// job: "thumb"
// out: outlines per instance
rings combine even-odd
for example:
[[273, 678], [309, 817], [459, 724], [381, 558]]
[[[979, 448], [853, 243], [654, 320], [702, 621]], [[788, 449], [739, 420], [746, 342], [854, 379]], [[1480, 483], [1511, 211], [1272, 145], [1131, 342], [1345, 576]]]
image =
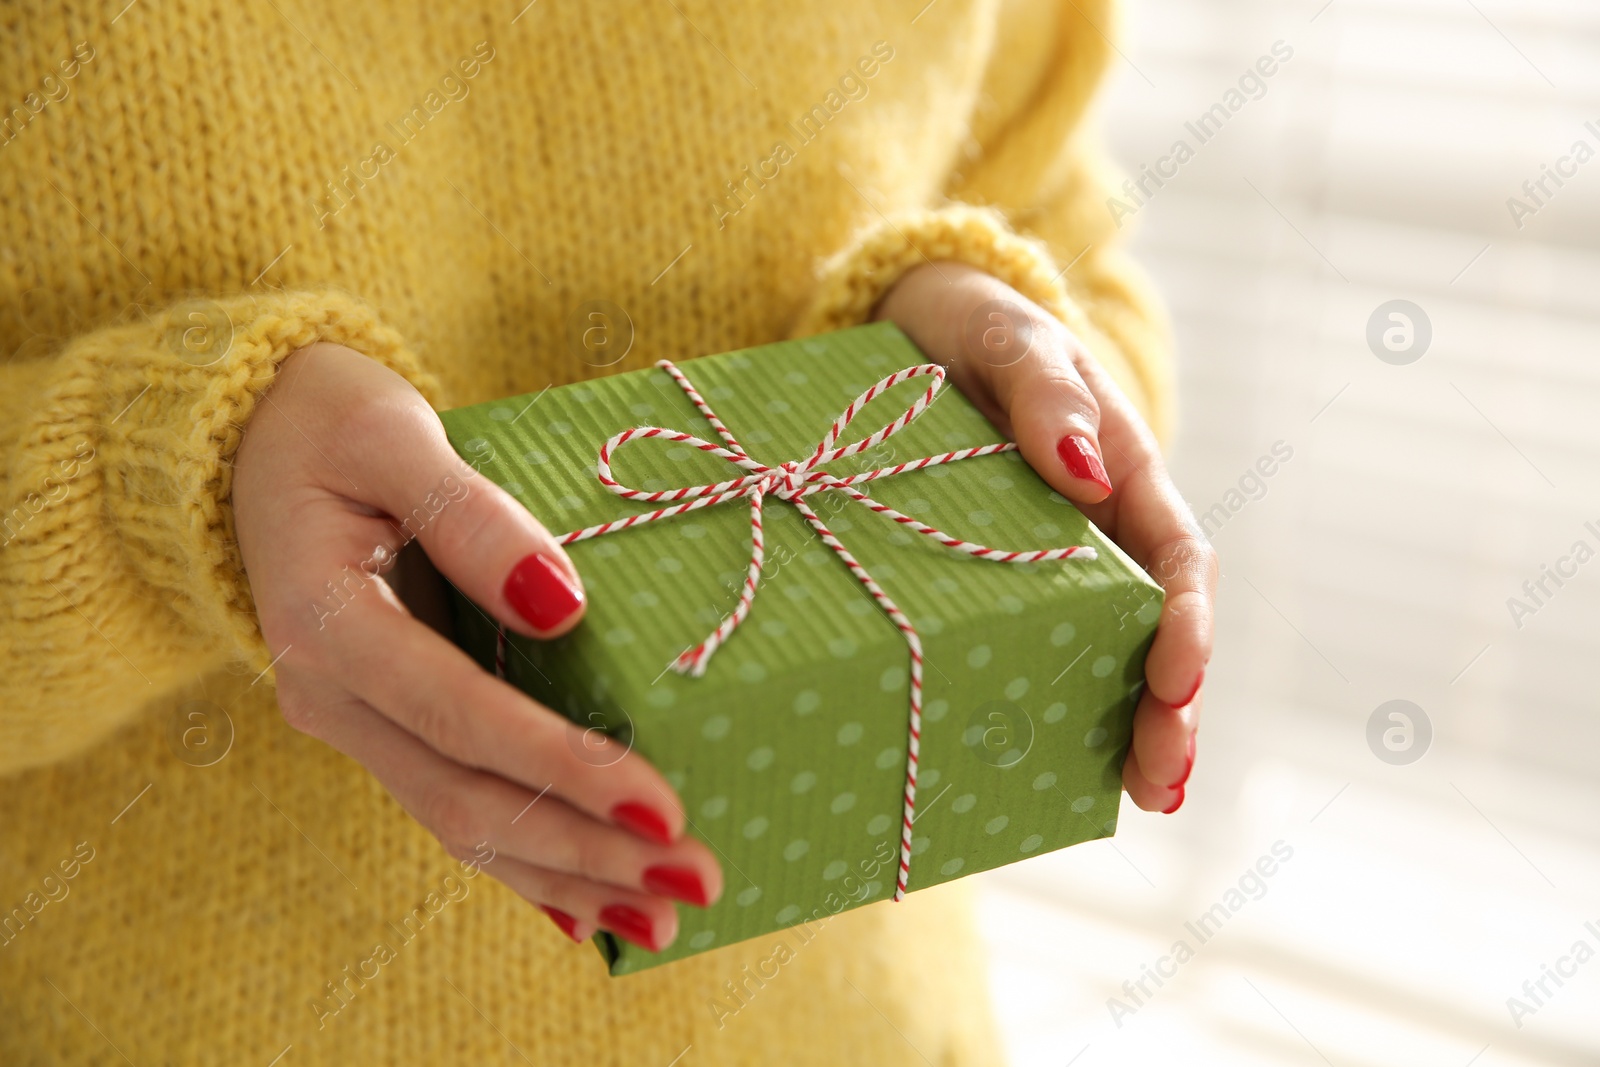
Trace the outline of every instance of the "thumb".
[[1099, 445], [1100, 405], [1078, 370], [1074, 359], [1078, 346], [1076, 340], [1052, 315], [1009, 289], [1005, 295], [984, 300], [970, 315], [963, 342], [969, 370], [985, 381], [999, 409], [1007, 414], [1012, 436], [1026, 460], [1060, 493], [1079, 505], [1103, 502], [1113, 492]]
[[1030, 465], [1056, 490], [1076, 504], [1098, 504], [1113, 492], [1099, 445], [1100, 407], [1074, 362], [1080, 346], [1058, 319], [999, 279], [965, 264], [949, 262], [912, 269], [892, 288], [875, 310], [875, 318], [894, 320], [930, 359], [949, 368], [951, 379], [1004, 432], [1009, 433]]
[[375, 446], [384, 457], [375, 479], [376, 503], [399, 525], [402, 537], [417, 539], [439, 572], [464, 594], [512, 630], [528, 636], [550, 638], [570, 631], [582, 618], [586, 601], [578, 571], [554, 536], [516, 499], [465, 463], [451, 447], [437, 416], [418, 398], [420, 410], [401, 422], [405, 429]]

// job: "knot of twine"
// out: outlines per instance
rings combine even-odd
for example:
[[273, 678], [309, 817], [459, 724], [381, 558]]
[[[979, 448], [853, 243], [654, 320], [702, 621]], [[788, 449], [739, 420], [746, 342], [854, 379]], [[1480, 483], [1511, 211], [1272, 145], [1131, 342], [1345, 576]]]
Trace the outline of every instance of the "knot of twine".
[[[642, 502], [672, 502], [669, 506], [566, 533], [557, 540], [566, 545], [742, 498], [750, 501], [751, 555], [737, 606], [704, 640], [677, 656], [671, 668], [689, 676], [702, 676], [710, 658], [747, 617], [757, 591], [764, 563], [763, 502], [769, 496], [791, 503], [868, 592], [905, 638], [910, 654], [909, 726], [900, 855], [893, 900], [904, 898], [909, 875], [922, 716], [923, 654], [921, 638], [912, 622], [828, 528], [806, 498], [835, 491], [944, 546], [981, 559], [1005, 563], [1095, 558], [1095, 548], [1084, 546], [1022, 551], [996, 549], [956, 538], [872, 499], [855, 486], [910, 471], [991, 454], [1016, 451], [1015, 443], [992, 444], [940, 454], [843, 477], [828, 473], [822, 465], [869, 450], [903, 430], [927, 409], [944, 383], [945, 369], [932, 363], [909, 367], [883, 378], [856, 398], [835, 421], [808, 458], [771, 466], [752, 459], [682, 371], [667, 359], [655, 365], [670, 375], [720, 437], [722, 445], [679, 431], [650, 426], [632, 427], [609, 438], [600, 449], [597, 467], [598, 480], [619, 497]], [[616, 449], [630, 441], [649, 437], [684, 444], [726, 460], [748, 473], [725, 481], [651, 492], [626, 487], [613, 476], [611, 462]], [[925, 392], [900, 415], [867, 438], [839, 447], [839, 437], [870, 402], [899, 383], [923, 377], [932, 378]], [[503, 675], [505, 637], [502, 629], [496, 670]]]

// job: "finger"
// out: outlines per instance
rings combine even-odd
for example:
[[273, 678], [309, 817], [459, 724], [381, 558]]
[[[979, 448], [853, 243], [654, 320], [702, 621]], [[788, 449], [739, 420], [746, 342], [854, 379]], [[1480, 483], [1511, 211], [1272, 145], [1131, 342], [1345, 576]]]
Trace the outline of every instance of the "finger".
[[[345, 503], [348, 510], [385, 512], [393, 526], [377, 554], [364, 565], [373, 572], [402, 547], [418, 538], [439, 570], [462, 591], [520, 634], [551, 637], [575, 626], [583, 611], [582, 587], [576, 571], [554, 538], [508, 494], [479, 476], [452, 451], [440, 421], [420, 393], [395, 372], [351, 350], [335, 345], [315, 344], [287, 359], [250, 434], [252, 449], [300, 453], [321, 489]], [[281, 509], [282, 492], [265, 495]]]
[[1199, 531], [1163, 470], [1153, 479], [1129, 481], [1119, 512], [1120, 541], [1129, 552], [1163, 588], [1165, 597], [1154, 641], [1144, 666], [1148, 686], [1157, 698], [1177, 708], [1189, 704], [1199, 692], [1213, 647], [1214, 600], [1219, 568], [1215, 552]]
[[888, 292], [873, 317], [895, 321], [930, 359], [949, 368], [951, 379], [1003, 431], [1017, 442], [1023, 454], [1056, 490], [1080, 505], [1104, 501], [1112, 490], [1097, 437], [1100, 420], [1098, 401], [1073, 364], [1079, 345], [1059, 321], [999, 279], [966, 264], [945, 261], [928, 273], [919, 267]]
[[1088, 360], [1081, 369], [1102, 403], [1101, 439], [1120, 490], [1108, 503], [1111, 511], [1091, 517], [1163, 587], [1165, 598], [1155, 640], [1144, 666], [1149, 687], [1162, 701], [1181, 708], [1198, 694], [1213, 647], [1214, 602], [1219, 573], [1218, 558], [1171, 479], [1154, 439], [1128, 400], [1098, 365]]
[[1143, 773], [1139, 764], [1136, 750], [1130, 748], [1123, 770], [1123, 785], [1130, 798], [1142, 810], [1172, 814], [1180, 808], [1184, 800], [1184, 787], [1172, 789], [1150, 781]]
[[438, 753], [458, 763], [492, 772], [538, 792], [545, 788], [598, 819], [664, 844], [678, 840], [685, 821], [677, 794], [649, 762], [618, 741], [580, 727], [485, 672], [463, 652], [408, 615], [385, 584], [377, 582], [375, 595], [354, 597], [330, 634], [318, 668]]
[[[336, 564], [364, 541], [348, 520], [332, 521], [324, 509], [309, 509], [297, 525], [307, 557], [296, 564], [302, 580], [264, 583], [260, 604], [263, 629], [286, 654], [283, 667], [304, 669], [354, 694], [455, 762], [492, 771], [536, 790], [548, 787], [591, 814], [652, 840], [670, 842], [680, 838], [684, 820], [676, 793], [649, 763], [601, 732], [580, 728], [483, 672], [467, 655], [411, 616], [385, 581]], [[339, 579], [332, 593], [292, 591], [325, 575]], [[269, 556], [263, 573], [289, 570], [290, 564]]]
[[575, 930], [568, 935], [579, 941], [579, 931], [600, 928], [653, 952], [659, 952], [675, 941], [678, 930], [678, 917], [674, 905], [662, 898], [594, 884], [571, 875], [545, 869], [507, 857], [498, 857], [483, 868], [525, 899], [557, 913], [550, 917], [561, 926], [564, 919], [572, 919]]
[[598, 821], [551, 793], [541, 797], [490, 775], [487, 782], [462, 782], [460, 787], [466, 795], [482, 794], [481, 804], [504, 811], [510, 803], [522, 803], [505, 827], [488, 826], [485, 839], [509, 855], [544, 868], [612, 886], [627, 888], [705, 908], [720, 898], [723, 888], [722, 870], [710, 850], [702, 841], [686, 836], [669, 845], [645, 840], [630, 832]]
[[1197, 698], [1184, 708], [1174, 708], [1153, 695], [1147, 689], [1142, 695], [1134, 716], [1132, 748], [1142, 775], [1151, 782], [1169, 789], [1183, 789], [1192, 771], [1196, 752], [1199, 709], [1202, 702]]
[[360, 476], [372, 485], [373, 501], [393, 518], [402, 542], [417, 538], [438, 570], [465, 595], [516, 632], [535, 637], [553, 637], [571, 630], [581, 619], [586, 600], [577, 570], [553, 535], [511, 495], [475, 471], [453, 451], [436, 416], [418, 397], [416, 403], [394, 413], [368, 441], [370, 468]]
[[[577, 810], [549, 789], [537, 793], [500, 777], [451, 762], [356, 698], [343, 697], [321, 714], [316, 736], [368, 767], [413, 817], [435, 834], [453, 854], [466, 854], [485, 842], [499, 854], [596, 883], [667, 897], [704, 908], [719, 898], [723, 887], [720, 868], [705, 843], [685, 837], [670, 845], [648, 841]], [[292, 722], [305, 716], [297, 705], [316, 702], [291, 689], [288, 702]]]
[[[484, 843], [494, 847], [494, 857], [480, 866], [538, 906], [573, 940], [584, 940], [600, 927], [657, 952], [676, 938], [677, 918], [674, 906], [661, 896], [542, 867], [502, 853], [493, 843], [501, 821], [511, 826], [510, 802], [530, 795], [523, 791], [513, 798], [509, 783], [490, 784], [489, 776], [454, 766], [358, 700], [309, 688], [293, 675], [280, 688], [280, 703], [290, 723], [311, 733], [370, 768], [409, 813], [434, 834], [454, 857], [477, 855]], [[589, 821], [590, 829], [605, 829]]]
[[985, 381], [998, 409], [1006, 413], [1010, 435], [1032, 467], [1056, 490], [1077, 504], [1097, 504], [1113, 493], [1098, 441], [1101, 419], [1099, 402], [1076, 367], [1077, 340], [1051, 315], [994, 279], [972, 283], [991, 290], [975, 310], [965, 338], [965, 353], [973, 372]]
[[537, 905], [567, 937], [576, 943], [581, 943], [594, 936], [599, 928], [591, 922], [581, 921], [566, 912], [547, 904]]

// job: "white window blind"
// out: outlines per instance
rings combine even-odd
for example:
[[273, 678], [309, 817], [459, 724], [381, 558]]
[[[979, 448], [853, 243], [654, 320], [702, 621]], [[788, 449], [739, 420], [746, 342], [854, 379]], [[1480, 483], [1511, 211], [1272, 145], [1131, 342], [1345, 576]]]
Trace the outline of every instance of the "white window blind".
[[[1120, 835], [984, 877], [997, 1002], [1017, 1063], [1338, 1064], [1592, 1064], [1600, 1062], [1600, 958], [1534, 1003], [1522, 989], [1582, 939], [1600, 945], [1600, 258], [1600, 4], [1575, 0], [1310, 0], [1292, 3], [1128, 0], [1120, 61], [1099, 118], [1116, 157], [1134, 175], [1186, 138], [1195, 151], [1134, 213], [1134, 247], [1165, 293], [1180, 341], [1182, 425], [1172, 456], [1180, 487], [1213, 532], [1225, 573], [1198, 765], [1183, 812], [1169, 820], [1124, 808]], [[1368, 717], [1392, 699], [1414, 701], [1432, 725], [1432, 743], [1418, 762], [1391, 766], [1368, 748]], [[1403, 366], [1381, 361], [1368, 344], [1368, 318], [1393, 299], [1421, 307], [1433, 335], [1422, 358]], [[1280, 840], [1294, 853], [1204, 945], [1186, 930]], [[1202, 145], [1188, 128], [1281, 41], [1294, 51]], [[1195, 952], [1137, 1004], [1125, 990], [1183, 939]], [[1270, 478], [1250, 475], [1278, 447]], [[1512, 996], [1535, 1009], [1513, 1018]]]

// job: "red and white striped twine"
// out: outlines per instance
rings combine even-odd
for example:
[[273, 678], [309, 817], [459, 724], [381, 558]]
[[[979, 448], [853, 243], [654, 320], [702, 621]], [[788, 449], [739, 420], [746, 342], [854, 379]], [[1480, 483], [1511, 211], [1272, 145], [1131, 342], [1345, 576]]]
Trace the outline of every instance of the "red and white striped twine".
[[[723, 441], [721, 445], [678, 431], [648, 426], [631, 428], [609, 438], [600, 449], [597, 470], [599, 481], [619, 497], [642, 502], [672, 502], [668, 506], [567, 533], [557, 539], [565, 545], [742, 498], [750, 500], [751, 556], [737, 606], [703, 641], [679, 655], [671, 668], [694, 677], [704, 674], [708, 660], [749, 614], [764, 564], [763, 501], [769, 495], [791, 503], [870, 594], [906, 639], [911, 661], [908, 742], [900, 854], [894, 900], [904, 898], [909, 874], [922, 719], [923, 649], [916, 627], [806, 502], [805, 498], [833, 490], [944, 546], [982, 559], [1005, 563], [1095, 558], [1095, 549], [1084, 546], [1027, 551], [995, 549], [956, 538], [872, 499], [854, 486], [905, 472], [990, 454], [1015, 451], [1015, 443], [994, 444], [944, 453], [841, 478], [820, 469], [823, 464], [871, 449], [901, 431], [927, 409], [944, 383], [945, 369], [930, 363], [899, 370], [870, 387], [846, 408], [808, 458], [772, 467], [753, 460], [680, 369], [668, 360], [655, 364], [673, 378]], [[744, 476], [712, 484], [649, 492], [624, 487], [612, 474], [611, 457], [622, 444], [649, 437], [685, 444], [725, 459], [747, 472]], [[898, 417], [865, 439], [841, 447], [836, 443], [853, 420], [875, 398], [902, 382], [921, 377], [933, 379], [921, 397]], [[502, 627], [497, 649], [497, 673], [504, 676], [505, 633]]]

